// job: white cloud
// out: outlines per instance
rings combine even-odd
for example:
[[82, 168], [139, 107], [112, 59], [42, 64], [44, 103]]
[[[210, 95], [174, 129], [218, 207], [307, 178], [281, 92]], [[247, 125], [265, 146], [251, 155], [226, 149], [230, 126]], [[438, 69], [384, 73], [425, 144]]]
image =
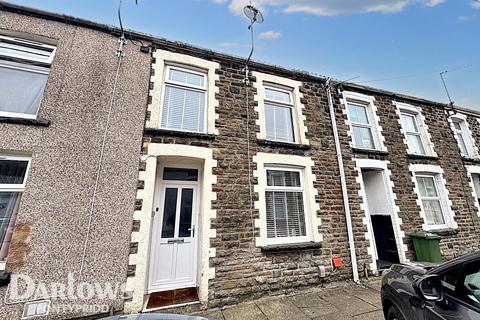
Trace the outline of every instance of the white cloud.
[[472, 19], [472, 16], [462, 15], [464, 16], [459, 16], [457, 19], [457, 21], [462, 22], [466, 22]]
[[[448, 0], [256, 0], [253, 4], [263, 10], [267, 10], [272, 7], [285, 13], [306, 13], [321, 16], [333, 16], [350, 14], [373, 13], [391, 14], [400, 12], [409, 6], [414, 5], [420, 5], [434, 7]], [[248, 0], [230, 0], [229, 9], [237, 14], [241, 14], [244, 6], [251, 2]], [[211, 0], [217, 2], [228, 0]], [[480, 2], [478, 6], [480, 9]]]
[[475, 0], [471, 2], [471, 6], [476, 9], [480, 9], [480, 1], [476, 0]]
[[262, 39], [271, 40], [280, 38], [282, 35], [282, 33], [281, 32], [273, 31], [268, 31], [260, 33], [259, 37]]

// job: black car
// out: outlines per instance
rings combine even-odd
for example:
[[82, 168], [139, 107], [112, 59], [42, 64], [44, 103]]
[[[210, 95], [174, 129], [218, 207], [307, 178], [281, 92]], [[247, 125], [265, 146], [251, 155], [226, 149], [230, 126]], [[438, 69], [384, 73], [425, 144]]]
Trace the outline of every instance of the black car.
[[436, 266], [426, 263], [395, 264], [383, 275], [381, 295], [384, 314], [386, 320], [434, 320], [438, 319], [459, 320], [480, 320], [480, 252], [476, 252]]

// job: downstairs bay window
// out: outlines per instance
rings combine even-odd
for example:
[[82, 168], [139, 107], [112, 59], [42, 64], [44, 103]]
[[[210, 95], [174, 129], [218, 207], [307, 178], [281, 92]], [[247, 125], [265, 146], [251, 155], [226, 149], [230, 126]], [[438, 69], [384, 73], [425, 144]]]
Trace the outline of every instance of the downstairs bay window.
[[22, 157], [0, 156], [0, 270], [4, 269], [5, 264], [17, 214], [22, 193], [23, 193], [30, 162], [30, 158]]

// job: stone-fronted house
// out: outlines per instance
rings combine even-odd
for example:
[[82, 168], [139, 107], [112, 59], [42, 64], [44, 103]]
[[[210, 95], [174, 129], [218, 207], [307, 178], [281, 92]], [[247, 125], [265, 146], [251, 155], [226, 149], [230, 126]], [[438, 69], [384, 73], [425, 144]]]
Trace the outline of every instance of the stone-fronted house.
[[[125, 282], [125, 292], [110, 301], [68, 301], [72, 304], [107, 305], [117, 312], [132, 313], [193, 304], [196, 308], [225, 306], [267, 295], [277, 295], [330, 282], [351, 279], [361, 281], [365, 275], [376, 275], [391, 263], [416, 260], [410, 234], [422, 230], [438, 234], [444, 260], [479, 249], [480, 199], [480, 112], [452, 107], [448, 105], [251, 61], [247, 80], [245, 74], [245, 59], [129, 31], [115, 99], [111, 100], [116, 68], [119, 30], [113, 27], [2, 3], [0, 18], [0, 40], [13, 37], [43, 44], [49, 53], [48, 80], [41, 99], [36, 97], [38, 113], [1, 115], [0, 129], [5, 137], [0, 143], [0, 179], [14, 171], [19, 182], [15, 192], [22, 192], [20, 205], [10, 210], [11, 239], [3, 257], [5, 274], [27, 274], [38, 280], [66, 282], [68, 273], [84, 269], [84, 282]], [[23, 314], [25, 301], [0, 306], [7, 319]], [[51, 318], [83, 316], [99, 313], [85, 310], [61, 314], [49, 313]], [[0, 53], [0, 81], [6, 81], [1, 67], [12, 62]], [[0, 112], [13, 112], [1, 99], [12, 99], [0, 92]], [[47, 295], [51, 309], [66, 302]], [[105, 142], [101, 174], [97, 174], [100, 152]], [[5, 186], [0, 195], [12, 198], [10, 186]], [[6, 280], [0, 294], [4, 296], [11, 285]], [[111, 101], [115, 102], [108, 122]]]

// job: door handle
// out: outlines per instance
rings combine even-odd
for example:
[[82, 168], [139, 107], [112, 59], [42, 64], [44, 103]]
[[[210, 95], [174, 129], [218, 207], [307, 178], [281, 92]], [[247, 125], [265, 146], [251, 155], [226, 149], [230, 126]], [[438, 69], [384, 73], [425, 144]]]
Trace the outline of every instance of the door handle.
[[167, 241], [169, 242], [167, 243], [184, 243], [184, 239], [171, 239]]
[[195, 235], [195, 225], [192, 225], [191, 228], [190, 228], [187, 230], [192, 232], [192, 237], [196, 236]]

